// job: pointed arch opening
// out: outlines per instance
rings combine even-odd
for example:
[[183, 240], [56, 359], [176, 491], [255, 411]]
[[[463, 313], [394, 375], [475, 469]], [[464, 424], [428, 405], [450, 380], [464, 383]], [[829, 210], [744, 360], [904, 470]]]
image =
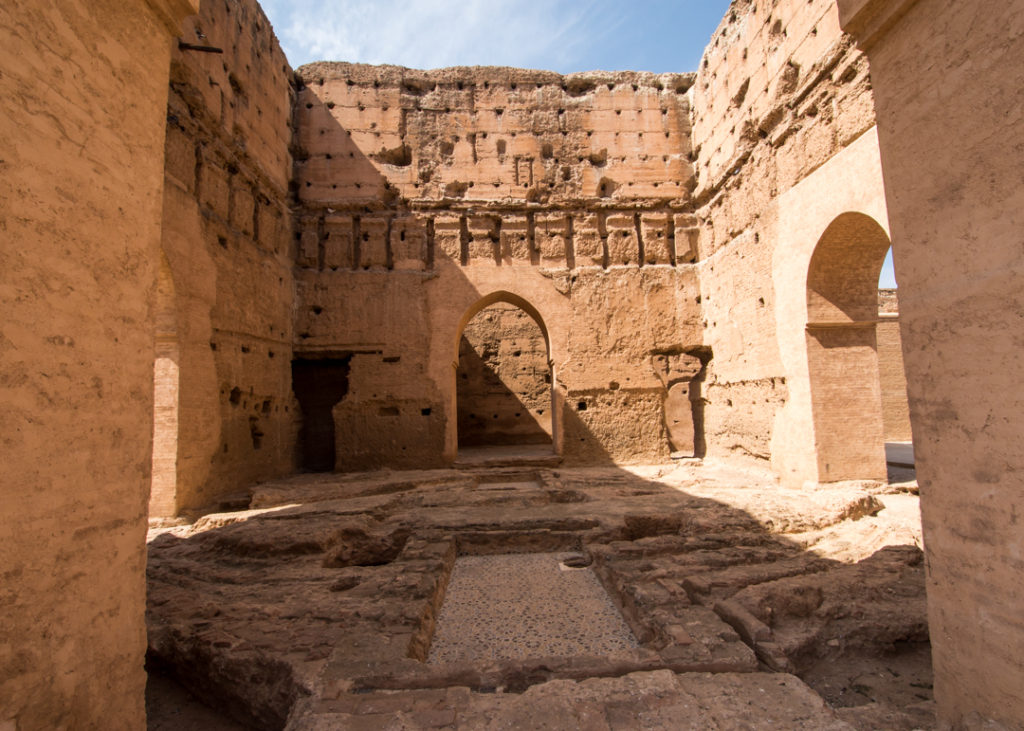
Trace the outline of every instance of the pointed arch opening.
[[508, 292], [495, 292], [480, 300], [463, 315], [457, 331], [456, 354], [456, 388], [457, 442], [459, 450], [500, 447], [552, 446], [555, 423], [553, 404], [554, 374], [551, 359], [548, 331], [538, 311], [524, 299]]
[[879, 320], [878, 278], [891, 243], [885, 231], [871, 216], [850, 211], [832, 221], [820, 238], [811, 257], [807, 279], [807, 319], [806, 335], [815, 445], [819, 483], [855, 479], [886, 479], [886, 465], [878, 355], [877, 328]]

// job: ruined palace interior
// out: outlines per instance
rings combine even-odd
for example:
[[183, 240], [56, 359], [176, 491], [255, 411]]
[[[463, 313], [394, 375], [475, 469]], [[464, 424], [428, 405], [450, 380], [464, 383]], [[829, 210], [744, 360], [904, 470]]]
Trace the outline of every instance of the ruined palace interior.
[[[60, 0], [49, 5], [18, 0], [0, 9], [0, 219], [2, 426], [6, 469], [0, 530], [0, 731], [64, 728], [505, 728], [1024, 729], [1019, 419], [1022, 396], [1021, 126], [1024, 121], [1024, 2], [1020, 0], [733, 0], [696, 69], [667, 74], [470, 67], [424, 70], [327, 61], [291, 68], [257, 0]], [[891, 248], [901, 289], [878, 290], [879, 269]]]

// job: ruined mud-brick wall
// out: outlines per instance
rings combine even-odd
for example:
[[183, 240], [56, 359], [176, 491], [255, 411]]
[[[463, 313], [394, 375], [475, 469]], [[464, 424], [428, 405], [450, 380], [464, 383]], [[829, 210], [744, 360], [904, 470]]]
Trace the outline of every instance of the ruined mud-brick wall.
[[876, 332], [885, 440], [889, 442], [898, 441], [910, 441], [912, 437], [907, 396], [907, 387], [900, 334], [898, 289], [879, 289], [879, 321]]
[[460, 318], [484, 296], [505, 291], [524, 299], [539, 312], [551, 336], [558, 404], [587, 402], [587, 411], [559, 410], [554, 441], [567, 458], [652, 459], [669, 455], [661, 410], [664, 393], [648, 362], [652, 351], [677, 351], [701, 344], [695, 266], [696, 221], [690, 213], [690, 75], [623, 73], [559, 74], [499, 68], [457, 68], [426, 72], [395, 67], [321, 63], [298, 69], [302, 85], [295, 109], [297, 219], [295, 332], [297, 356], [352, 353], [350, 391], [335, 408], [339, 468], [436, 463], [455, 454], [454, 374]]
[[153, 408], [153, 322], [150, 306], [157, 281], [167, 69], [176, 22], [192, 9], [187, 2], [11, 1], [0, 6], [0, 303], [0, 436], [4, 467], [0, 500], [0, 729], [104, 728], [136, 729], [145, 727], [144, 549]]
[[514, 305], [499, 303], [486, 308], [475, 316], [466, 327], [460, 345], [457, 376], [458, 442], [460, 446], [537, 443], [551, 443], [551, 375], [545, 339], [539, 327], [527, 313]]
[[290, 157], [291, 71], [264, 14], [254, 0], [202, 3], [200, 14], [185, 23], [183, 42], [223, 49], [222, 54], [175, 48], [172, 61], [167, 123], [163, 248], [173, 281], [179, 361], [177, 479], [177, 509], [197, 508], [256, 480], [281, 474], [293, 468], [296, 425], [291, 393], [292, 292], [291, 229], [288, 190], [292, 162]]
[[[789, 438], [789, 428], [778, 434], [779, 416], [789, 399], [794, 369], [788, 364], [789, 346], [779, 340], [778, 323], [801, 318], [780, 299], [780, 286], [795, 297], [803, 297], [810, 246], [803, 242], [805, 235], [780, 220], [780, 200], [788, 194], [787, 210], [815, 212], [829, 196], [842, 200], [827, 182], [814, 186], [812, 175], [871, 129], [874, 123], [867, 63], [840, 30], [833, 0], [735, 0], [705, 53], [693, 88], [695, 168], [695, 207], [700, 224], [699, 255], [704, 337], [715, 353], [705, 388], [708, 449], [712, 455], [744, 455], [775, 460]], [[851, 165], [848, 173], [856, 185], [881, 197], [881, 181], [857, 179], [861, 167]], [[790, 256], [804, 275], [787, 273], [785, 258]]]

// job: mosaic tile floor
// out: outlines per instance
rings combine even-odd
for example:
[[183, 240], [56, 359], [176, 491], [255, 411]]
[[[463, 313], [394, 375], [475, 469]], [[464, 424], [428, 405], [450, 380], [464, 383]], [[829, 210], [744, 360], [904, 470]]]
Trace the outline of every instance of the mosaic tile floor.
[[428, 662], [437, 665], [455, 662], [502, 659], [518, 660], [543, 657], [609, 656], [629, 652], [638, 643], [595, 575], [589, 568], [571, 569], [562, 566], [561, 561], [577, 554], [564, 553], [509, 554], [459, 557], [456, 561], [437, 623]]

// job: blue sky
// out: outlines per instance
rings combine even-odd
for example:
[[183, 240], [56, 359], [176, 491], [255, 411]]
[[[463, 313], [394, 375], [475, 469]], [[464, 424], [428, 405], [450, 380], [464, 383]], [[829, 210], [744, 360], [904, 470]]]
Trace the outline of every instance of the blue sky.
[[[292, 67], [323, 60], [394, 64], [423, 69], [460, 65], [497, 65], [545, 69], [563, 73], [591, 70], [633, 70], [659, 72], [696, 71], [703, 51], [729, 6], [729, 0], [261, 0]], [[880, 286], [895, 287], [890, 252], [882, 271]]]
[[290, 63], [295, 67], [318, 59], [373, 63], [391, 63], [416, 68], [433, 68], [455, 65], [501, 65], [552, 70], [561, 73], [590, 70], [695, 71], [703, 50], [728, 7], [727, 0], [264, 0], [261, 4], [272, 23]]

